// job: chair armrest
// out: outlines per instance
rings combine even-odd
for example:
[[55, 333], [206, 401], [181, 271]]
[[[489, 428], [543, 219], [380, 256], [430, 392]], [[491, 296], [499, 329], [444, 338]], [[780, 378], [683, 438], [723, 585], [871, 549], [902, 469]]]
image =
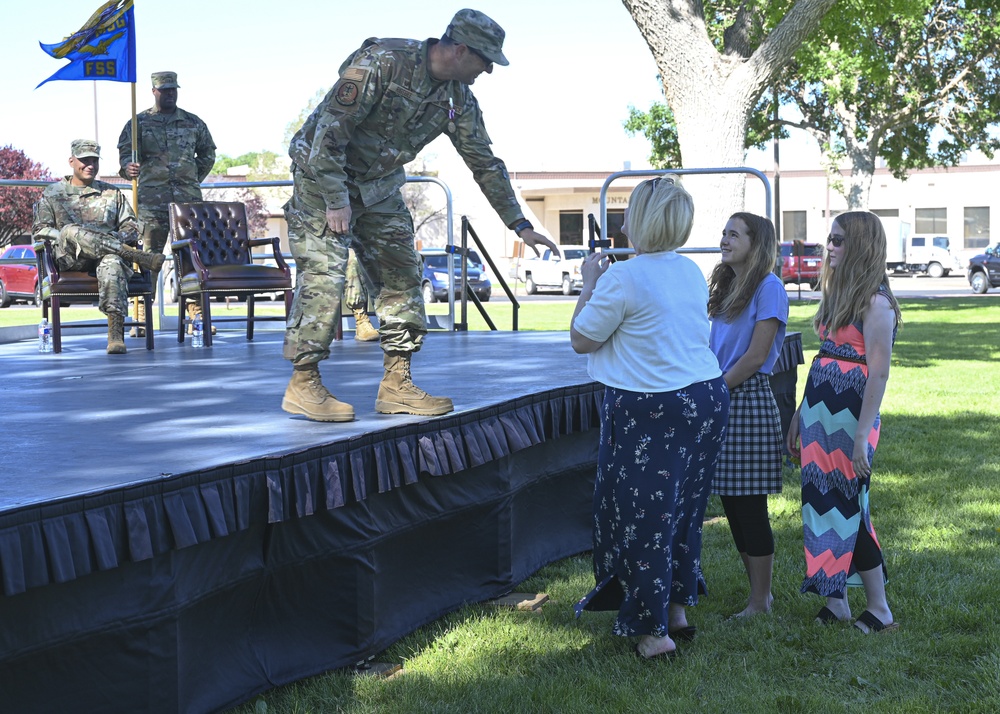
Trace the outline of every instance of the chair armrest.
[[49, 238], [43, 238], [35, 241], [34, 246], [36, 257], [38, 276], [39, 281], [43, 280], [45, 276], [51, 276], [53, 282], [58, 281], [58, 269], [55, 263], [51, 244]]
[[280, 247], [280, 239], [277, 237], [268, 237], [266, 238], [259, 238], [249, 239], [248, 244], [250, 247], [261, 246], [270, 244], [275, 262], [277, 267], [281, 268], [290, 279], [290, 269], [287, 262], [282, 255]]

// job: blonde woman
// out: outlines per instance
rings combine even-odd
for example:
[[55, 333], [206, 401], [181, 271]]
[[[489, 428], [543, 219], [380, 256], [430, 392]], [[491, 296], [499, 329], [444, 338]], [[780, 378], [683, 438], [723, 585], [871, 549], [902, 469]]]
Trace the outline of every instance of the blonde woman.
[[871, 520], [869, 499], [873, 458], [880, 434], [880, 408], [889, 375], [891, 353], [901, 314], [885, 274], [886, 236], [878, 216], [867, 212], [848, 212], [837, 217], [832, 225], [820, 279], [822, 297], [813, 325], [822, 345], [810, 369], [802, 403], [792, 419], [787, 438], [788, 450], [802, 460], [802, 492], [806, 577], [801, 589], [827, 598], [816, 619], [823, 624], [852, 619], [847, 597], [847, 585], [861, 585], [866, 592], [867, 608], [857, 618], [854, 626], [865, 632], [886, 632], [898, 627], [885, 595], [886, 572], [880, 545]]
[[602, 254], [589, 255], [582, 267], [583, 286], [571, 324], [571, 344], [576, 352], [588, 354], [589, 375], [606, 385], [594, 501], [594, 568], [596, 587], [578, 603], [575, 610], [618, 610], [613, 634], [640, 638], [634, 650], [641, 658], [670, 657], [677, 653], [677, 640], [688, 640], [695, 634], [686, 617], [686, 606], [695, 605], [705, 585], [700, 566], [702, 522], [727, 418], [729, 394], [709, 342], [706, 282], [696, 263], [674, 252], [689, 239], [694, 206], [690, 195], [669, 177], [641, 182], [631, 195], [623, 229], [638, 254], [632, 259], [612, 264]]
[[720, 242], [721, 260], [710, 277], [708, 311], [711, 321], [711, 348], [716, 355], [731, 395], [727, 435], [712, 484], [712, 493], [719, 494], [735, 544], [751, 585], [747, 606], [734, 617], [743, 617], [770, 611], [773, 598], [771, 591], [774, 542], [768, 511], [767, 495], [782, 491], [782, 430], [778, 408], [768, 380], [780, 353], [788, 317], [788, 299], [782, 281], [773, 272], [779, 245], [770, 219], [746, 212], [733, 213], [726, 225]]

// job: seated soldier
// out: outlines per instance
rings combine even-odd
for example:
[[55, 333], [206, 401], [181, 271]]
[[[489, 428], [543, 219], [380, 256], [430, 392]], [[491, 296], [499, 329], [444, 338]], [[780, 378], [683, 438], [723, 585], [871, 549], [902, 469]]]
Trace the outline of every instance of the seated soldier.
[[108, 318], [108, 354], [125, 354], [124, 321], [127, 314], [127, 282], [133, 272], [130, 264], [135, 263], [148, 270], [159, 270], [164, 260], [164, 255], [138, 251], [133, 246], [137, 243], [138, 227], [134, 212], [124, 194], [112, 184], [96, 180], [99, 170], [99, 146], [92, 140], [74, 140], [71, 145], [70, 164], [73, 174], [47, 187], [34, 207], [33, 238], [50, 238], [54, 260], [60, 270], [96, 273], [99, 289], [99, 308]]

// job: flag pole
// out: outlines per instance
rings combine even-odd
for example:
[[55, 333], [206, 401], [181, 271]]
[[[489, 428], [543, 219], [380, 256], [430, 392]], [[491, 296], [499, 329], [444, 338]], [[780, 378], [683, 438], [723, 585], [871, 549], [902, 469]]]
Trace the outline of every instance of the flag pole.
[[[138, 163], [138, 156], [137, 117], [136, 86], [136, 82], [131, 82], [131, 104], [132, 108], [131, 127], [131, 145], [132, 163]], [[132, 198], [133, 210], [138, 220], [138, 181], [137, 177], [132, 177]]]
[[[136, 92], [136, 81], [131, 83], [131, 104], [132, 108], [131, 127], [131, 159], [132, 163], [138, 163], [137, 109]], [[132, 205], [134, 214], [138, 223], [138, 177], [132, 177]], [[133, 316], [136, 322], [139, 323], [139, 309], [141, 304], [139, 296], [133, 299]], [[139, 266], [137, 264], [132, 267], [137, 270]], [[142, 334], [137, 331], [137, 334]]]
[[98, 109], [97, 86], [97, 82], [96, 79], [93, 83], [94, 115], [95, 130], [94, 131], [94, 140], [99, 143], [98, 118]]

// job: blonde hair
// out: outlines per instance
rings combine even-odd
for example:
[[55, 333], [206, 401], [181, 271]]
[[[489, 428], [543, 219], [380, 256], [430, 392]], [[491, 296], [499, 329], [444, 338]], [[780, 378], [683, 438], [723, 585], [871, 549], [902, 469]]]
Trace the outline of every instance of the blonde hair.
[[898, 303], [889, 286], [886, 270], [887, 239], [881, 222], [875, 214], [865, 211], [852, 211], [837, 216], [833, 221], [843, 230], [844, 238], [837, 267], [830, 266], [829, 250], [825, 256], [820, 275], [821, 300], [812, 326], [822, 340], [821, 326], [825, 326], [828, 335], [861, 319], [870, 305], [871, 299], [878, 292], [885, 293], [895, 314], [897, 325], [902, 321]]
[[632, 191], [629, 200], [628, 237], [636, 249], [643, 253], [671, 251], [683, 246], [689, 238], [693, 224], [694, 206], [692, 197], [681, 187], [678, 179], [670, 175], [644, 181]]
[[745, 212], [738, 212], [731, 215], [729, 220], [740, 220], [745, 226], [751, 244], [746, 268], [739, 277], [730, 265], [719, 261], [709, 278], [709, 291], [708, 313], [710, 317], [722, 316], [727, 322], [733, 320], [743, 312], [752, 300], [757, 288], [769, 273], [773, 272], [777, 258], [778, 244], [773, 224], [768, 218]]

